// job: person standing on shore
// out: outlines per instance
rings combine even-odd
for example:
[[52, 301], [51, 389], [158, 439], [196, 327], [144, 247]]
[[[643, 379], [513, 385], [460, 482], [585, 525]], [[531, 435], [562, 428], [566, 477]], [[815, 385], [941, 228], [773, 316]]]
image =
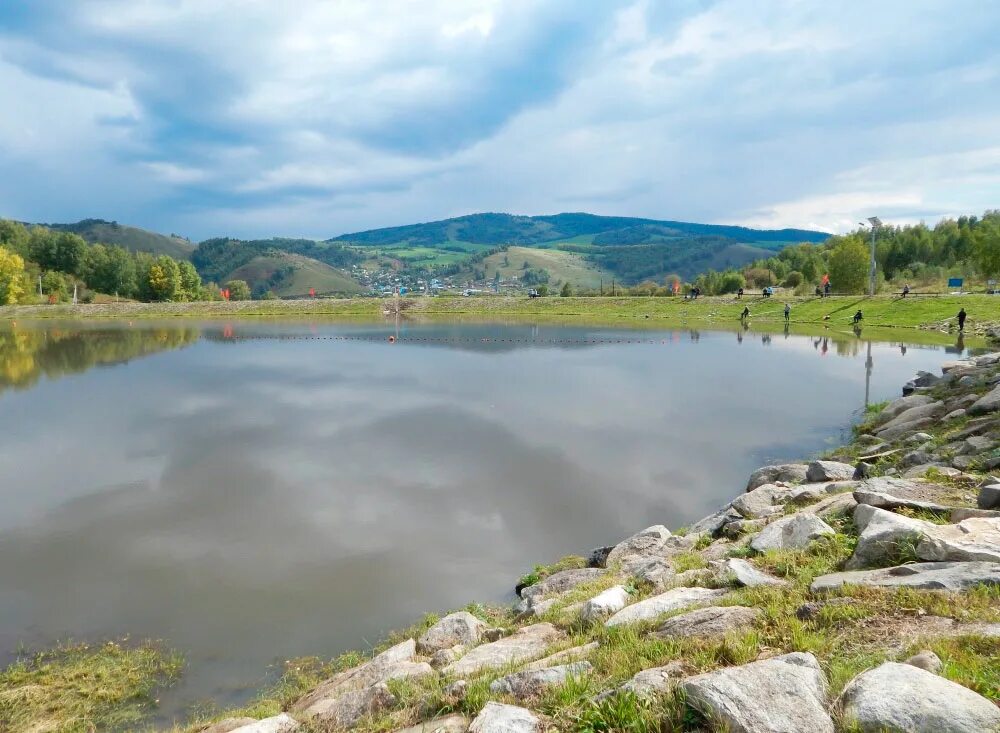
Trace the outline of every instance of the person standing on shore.
[[784, 306], [784, 318], [786, 322], [788, 322], [790, 318], [790, 313], [791, 309], [789, 304], [787, 302]]
[[750, 314], [749, 307], [745, 306], [740, 317], [741, 320], [746, 320]]
[[863, 319], [863, 315], [861, 310], [858, 310], [855, 314], [853, 318], [853, 324], [857, 324]]
[[963, 332], [967, 316], [966, 312], [963, 306], [960, 310], [957, 317], [959, 326], [959, 331]]

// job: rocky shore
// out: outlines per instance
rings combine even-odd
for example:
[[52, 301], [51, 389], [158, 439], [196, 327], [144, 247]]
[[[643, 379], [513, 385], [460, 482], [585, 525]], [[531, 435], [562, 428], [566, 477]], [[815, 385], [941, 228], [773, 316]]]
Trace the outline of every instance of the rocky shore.
[[274, 733], [353, 730], [410, 733], [538, 733], [549, 730], [612, 731], [704, 730], [752, 733], [916, 731], [931, 733], [980, 733], [1000, 730], [1000, 484], [989, 472], [1000, 467], [1000, 353], [944, 364], [943, 375], [919, 374], [903, 389], [905, 395], [868, 415], [852, 442], [820, 461], [760, 467], [736, 499], [690, 527], [674, 531], [657, 524], [608, 547], [537, 569], [518, 584], [519, 602], [512, 610], [475, 607], [426, 620], [364, 663], [343, 669], [264, 719], [233, 717], [191, 729], [207, 733]]

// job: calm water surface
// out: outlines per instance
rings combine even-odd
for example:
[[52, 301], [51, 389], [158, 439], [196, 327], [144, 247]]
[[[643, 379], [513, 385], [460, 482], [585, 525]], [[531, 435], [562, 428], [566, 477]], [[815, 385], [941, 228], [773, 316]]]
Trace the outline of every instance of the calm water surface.
[[534, 564], [607, 543], [654, 523], [675, 527], [701, 517], [742, 491], [748, 473], [763, 462], [807, 456], [837, 441], [864, 404], [867, 387], [873, 402], [892, 397], [916, 369], [934, 369], [958, 350], [866, 342], [850, 334], [826, 338], [702, 331], [614, 331], [601, 328], [449, 325], [396, 327], [264, 322], [252, 323], [0, 326], [0, 664], [20, 646], [124, 634], [165, 639], [189, 659], [184, 682], [163, 697], [168, 718], [196, 701], [239, 702], [274, 672], [274, 664], [298, 655], [329, 655], [365, 644], [431, 610], [506, 598], [518, 574]]

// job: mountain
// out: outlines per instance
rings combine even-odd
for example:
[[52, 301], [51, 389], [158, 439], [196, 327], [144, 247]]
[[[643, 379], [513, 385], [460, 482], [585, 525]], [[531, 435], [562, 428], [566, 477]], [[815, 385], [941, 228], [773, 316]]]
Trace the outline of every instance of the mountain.
[[648, 243], [652, 239], [675, 239], [699, 236], [718, 236], [746, 243], [792, 243], [825, 241], [830, 235], [822, 232], [798, 229], [761, 230], [738, 226], [704, 224], [665, 220], [601, 216], [584, 213], [566, 213], [544, 216], [522, 216], [500, 213], [480, 213], [438, 221], [345, 234], [327, 240], [333, 242], [347, 242], [361, 246], [409, 245], [436, 246], [450, 242], [464, 242], [489, 245], [511, 244], [528, 245], [574, 240], [578, 243], [591, 243], [603, 245], [624, 245]]
[[271, 292], [281, 297], [306, 296], [312, 288], [317, 295], [353, 295], [362, 292], [363, 288], [347, 274], [315, 259], [287, 252], [272, 251], [267, 254], [257, 256], [228, 274], [221, 282], [235, 279], [246, 280], [255, 296]]
[[241, 240], [229, 238], [217, 238], [201, 242], [191, 256], [191, 260], [204, 280], [220, 283], [233, 278], [232, 273], [258, 257], [284, 253], [294, 254], [317, 261], [333, 268], [344, 268], [360, 262], [364, 257], [356, 250], [339, 243], [317, 242], [313, 240], [277, 238], [258, 240]]
[[45, 224], [49, 229], [74, 233], [91, 243], [97, 243], [117, 245], [134, 252], [146, 252], [158, 255], [165, 254], [178, 259], [189, 259], [196, 246], [186, 239], [173, 235], [165, 235], [143, 229], [97, 219], [86, 219], [75, 223], [65, 224]]
[[[671, 273], [689, 279], [708, 269], [738, 268], [759, 259], [766, 258], [787, 245], [805, 242], [820, 243], [830, 236], [823, 232], [799, 229], [764, 230], [738, 226], [636, 218], [599, 216], [585, 213], [566, 213], [548, 216], [518, 216], [500, 213], [481, 213], [439, 221], [345, 234], [327, 241], [348, 245], [410, 266], [445, 267], [463, 277], [492, 270], [488, 251], [505, 245], [559, 251], [561, 256], [549, 258], [557, 271], [530, 261], [530, 266], [543, 268], [556, 280], [592, 288], [595, 279], [614, 278], [629, 285], [647, 279], [659, 280]], [[501, 267], [502, 277], [508, 273]]]

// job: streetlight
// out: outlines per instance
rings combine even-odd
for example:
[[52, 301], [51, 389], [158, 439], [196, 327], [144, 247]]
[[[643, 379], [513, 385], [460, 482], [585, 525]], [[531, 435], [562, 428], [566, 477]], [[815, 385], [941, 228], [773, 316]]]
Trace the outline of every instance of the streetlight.
[[[876, 288], [876, 230], [883, 225], [881, 221], [877, 216], [867, 218], [870, 224], [872, 236], [871, 243], [869, 278], [869, 295], [874, 297]], [[863, 222], [858, 222], [863, 227], [867, 225]]]

